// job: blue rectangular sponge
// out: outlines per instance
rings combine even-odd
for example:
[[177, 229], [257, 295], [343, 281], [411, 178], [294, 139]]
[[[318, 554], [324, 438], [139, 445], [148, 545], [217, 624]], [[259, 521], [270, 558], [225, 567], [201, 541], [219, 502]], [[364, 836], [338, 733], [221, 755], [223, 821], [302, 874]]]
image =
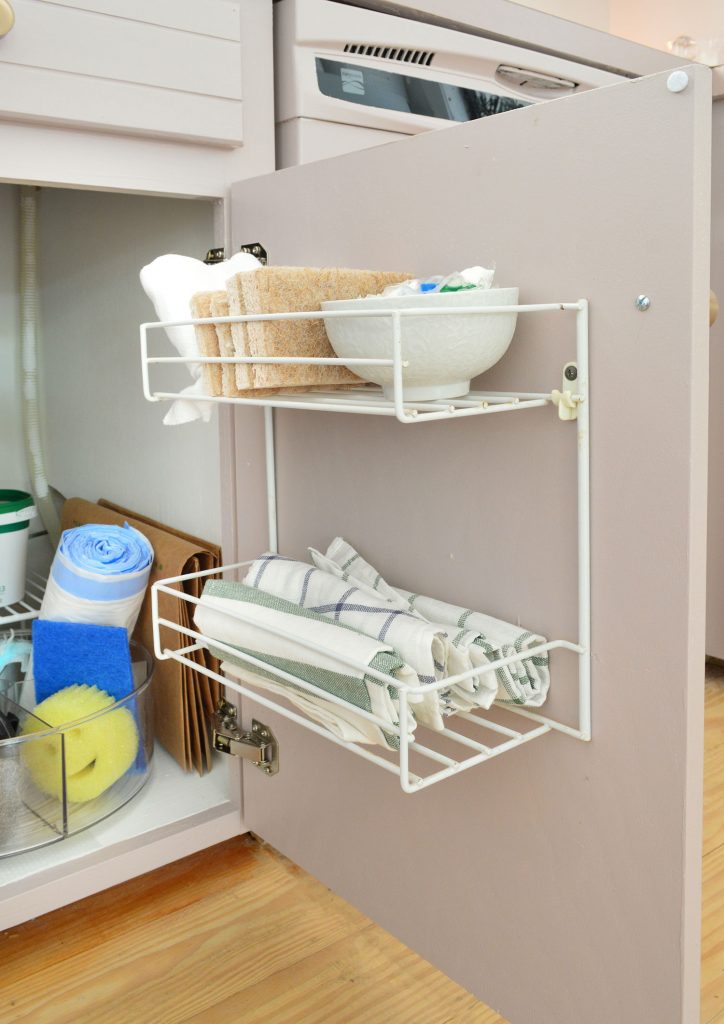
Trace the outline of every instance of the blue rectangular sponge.
[[104, 691], [117, 700], [133, 692], [134, 686], [129, 647], [128, 633], [124, 627], [60, 622], [37, 619], [32, 624], [33, 663], [36, 703], [40, 703], [55, 692], [74, 684], [86, 684]]

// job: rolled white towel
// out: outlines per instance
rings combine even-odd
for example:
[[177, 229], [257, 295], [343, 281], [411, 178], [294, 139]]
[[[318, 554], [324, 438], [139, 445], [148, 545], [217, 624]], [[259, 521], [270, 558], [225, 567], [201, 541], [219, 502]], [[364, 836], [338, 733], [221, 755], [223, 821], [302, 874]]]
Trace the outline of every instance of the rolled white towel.
[[[544, 643], [546, 639], [521, 627], [475, 611], [393, 587], [341, 537], [333, 540], [324, 556], [310, 548], [314, 564], [331, 572], [335, 566], [343, 579], [363, 582], [399, 606], [400, 602], [411, 611], [448, 630], [453, 646], [466, 649], [474, 666], [483, 668], [495, 661], [525, 652]], [[476, 677], [479, 683], [473, 700], [480, 706], [488, 708], [494, 699], [506, 703], [539, 707], [546, 701], [550, 683], [549, 658], [546, 654], [530, 657]]]

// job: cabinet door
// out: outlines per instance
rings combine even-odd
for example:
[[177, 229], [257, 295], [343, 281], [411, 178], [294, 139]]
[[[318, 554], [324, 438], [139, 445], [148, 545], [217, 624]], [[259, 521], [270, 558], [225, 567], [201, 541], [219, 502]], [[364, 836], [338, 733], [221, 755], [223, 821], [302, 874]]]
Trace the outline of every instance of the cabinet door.
[[0, 180], [58, 184], [76, 187], [223, 197], [231, 182], [274, 169], [274, 140], [271, 0], [207, 0], [202, 4], [184, 0], [13, 0], [17, 18], [11, 31], [0, 40]]
[[[245, 824], [517, 1024], [696, 1024], [698, 996], [706, 498], [709, 245], [710, 73], [695, 66], [683, 91], [670, 91], [665, 73], [253, 180], [233, 190], [234, 243], [262, 240], [273, 263], [378, 267], [431, 275], [495, 258], [499, 284], [519, 285], [523, 302], [590, 300], [593, 740], [587, 744], [555, 733], [413, 796], [403, 795], [393, 777], [248, 701], [244, 712], [271, 724], [280, 741], [281, 771], [271, 780], [253, 769], [244, 770]], [[575, 428], [544, 410], [407, 427], [383, 418], [291, 411], [276, 412], [280, 550], [296, 558], [342, 533], [397, 584], [519, 622], [551, 636], [576, 635]], [[485, 379], [485, 388], [539, 391], [560, 387], [562, 367], [573, 354], [573, 325], [548, 314], [521, 318], [508, 355]], [[261, 414], [248, 409], [237, 414], [235, 479], [239, 557], [254, 557], [265, 547]], [[575, 707], [575, 660], [562, 653], [553, 659], [550, 711], [565, 715]], [[640, 293], [651, 298], [646, 313], [635, 306]]]
[[[724, 530], [724, 461], [721, 455], [721, 447], [724, 436], [724, 404], [719, 386], [724, 379], [724, 312], [711, 329], [710, 418], [709, 489], [708, 510], [709, 520], [707, 569], [708, 575], [706, 652], [712, 657], [724, 659]], [[720, 300], [724, 301], [724, 191], [719, 184], [712, 191], [711, 286]], [[713, 182], [720, 182], [724, 163], [724, 99], [719, 98], [713, 105], [712, 120], [712, 160]]]

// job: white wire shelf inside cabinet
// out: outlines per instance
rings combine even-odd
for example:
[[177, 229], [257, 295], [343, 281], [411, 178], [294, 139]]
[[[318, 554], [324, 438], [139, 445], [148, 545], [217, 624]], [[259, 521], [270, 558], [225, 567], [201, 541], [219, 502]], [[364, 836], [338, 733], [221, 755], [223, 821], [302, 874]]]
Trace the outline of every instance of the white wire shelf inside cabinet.
[[[261, 364], [294, 366], [298, 365], [335, 366], [357, 368], [363, 376], [364, 366], [392, 368], [393, 398], [385, 398], [381, 387], [362, 383], [359, 387], [300, 393], [281, 392], [263, 397], [204, 396], [203, 400], [211, 403], [336, 412], [393, 417], [406, 424], [509, 412], [519, 412], [556, 403], [555, 392], [471, 392], [459, 398], [430, 401], [410, 401], [405, 396], [403, 372], [411, 363], [404, 358], [401, 327], [403, 319], [418, 316], [491, 316], [510, 313], [574, 313], [576, 318], [576, 353], [578, 375], [572, 399], [577, 405], [586, 401], [585, 353], [588, 335], [588, 305], [586, 300], [567, 302], [471, 307], [462, 306], [439, 309], [340, 310], [322, 313], [318, 310], [271, 314], [267, 313], [143, 323], [140, 328], [143, 388], [146, 399], [152, 402], [172, 401], [184, 396], [179, 392], [158, 389], [151, 387], [151, 368], [178, 364], [221, 365]], [[294, 320], [319, 320], [323, 315], [324, 319], [353, 318], [390, 319], [392, 327], [392, 347], [389, 358], [316, 358], [247, 356], [168, 356], [148, 355], [148, 337], [149, 331], [175, 327]]]
[[29, 571], [26, 585], [26, 592], [22, 600], [12, 605], [0, 608], [0, 629], [22, 622], [30, 620], [38, 617], [43, 598], [46, 582], [45, 578], [37, 572]]
[[[520, 653], [430, 684], [410, 686], [339, 651], [332, 652], [314, 642], [292, 637], [282, 629], [274, 632], [309, 652], [321, 654], [351, 667], [360, 677], [371, 676], [383, 685], [395, 689], [399, 698], [399, 724], [392, 724], [371, 712], [354, 708], [354, 713], [392, 737], [400, 749], [392, 750], [346, 741], [290, 708], [281, 696], [256, 689], [253, 682], [218, 674], [189, 658], [195, 652], [206, 647], [221, 657], [227, 655], [255, 670], [272, 671], [277, 681], [350, 711], [350, 703], [295, 675], [271, 666], [250, 654], [159, 615], [159, 593], [190, 604], [189, 621], [193, 621], [193, 609], [201, 600], [176, 588], [181, 582], [245, 570], [253, 563], [245, 562], [217, 569], [188, 574], [156, 582], [152, 589], [152, 603], [155, 655], [160, 660], [173, 658], [308, 730], [397, 776], [404, 793], [414, 793], [508, 752], [554, 730], [583, 741], [590, 738], [589, 660], [587, 648], [581, 643], [561, 639], [549, 641]], [[500, 705], [491, 712], [464, 712], [446, 717], [443, 731], [428, 729], [414, 721], [414, 704], [421, 695], [444, 691], [466, 679], [557, 650], [571, 652], [579, 658], [579, 722], [576, 728], [524, 708]], [[169, 647], [161, 644], [161, 629], [174, 631], [179, 646]], [[254, 624], [241, 605], [228, 615], [242, 623]], [[515, 728], [510, 721], [499, 721], [507, 715], [530, 720]]]

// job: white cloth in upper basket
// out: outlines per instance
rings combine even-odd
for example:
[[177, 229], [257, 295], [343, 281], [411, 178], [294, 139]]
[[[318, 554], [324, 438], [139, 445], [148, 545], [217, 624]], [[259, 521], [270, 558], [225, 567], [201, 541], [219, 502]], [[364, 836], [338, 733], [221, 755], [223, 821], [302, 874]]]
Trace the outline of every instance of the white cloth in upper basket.
[[[255, 257], [246, 253], [236, 253], [229, 259], [219, 263], [208, 265], [194, 258], [173, 254], [159, 256], [140, 271], [140, 280], [145, 292], [153, 304], [160, 321], [182, 321], [191, 318], [191, 297], [198, 292], [224, 290], [227, 280], [239, 272], [257, 269], [262, 265]], [[165, 425], [175, 425], [201, 419], [209, 421], [214, 404], [197, 400], [208, 395], [199, 363], [188, 363], [187, 367], [195, 381], [181, 392], [185, 397], [173, 402], [163, 421]], [[200, 356], [194, 325], [165, 328], [166, 333], [179, 355], [185, 357]]]

